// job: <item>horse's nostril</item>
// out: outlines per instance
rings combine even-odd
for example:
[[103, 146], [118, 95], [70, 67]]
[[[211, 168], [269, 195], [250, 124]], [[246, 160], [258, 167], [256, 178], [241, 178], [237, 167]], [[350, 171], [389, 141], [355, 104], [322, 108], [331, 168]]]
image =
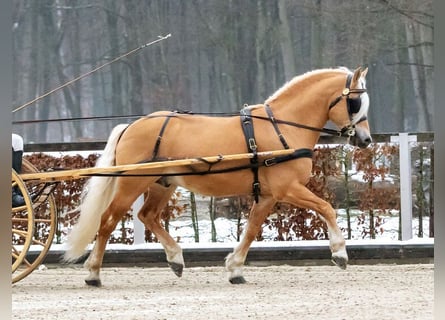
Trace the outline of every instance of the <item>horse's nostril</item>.
[[364, 139], [359, 143], [359, 147], [361, 148], [365, 148], [369, 146], [368, 145], [372, 142], [372, 139], [369, 137], [368, 137]]

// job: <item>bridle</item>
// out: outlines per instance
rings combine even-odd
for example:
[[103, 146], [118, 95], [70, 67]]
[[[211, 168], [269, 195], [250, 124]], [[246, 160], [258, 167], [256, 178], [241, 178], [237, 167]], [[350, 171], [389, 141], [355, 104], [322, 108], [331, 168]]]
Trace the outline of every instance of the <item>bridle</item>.
[[356, 123], [352, 123], [353, 114], [358, 113], [361, 107], [361, 97], [353, 98], [350, 97], [350, 94], [358, 94], [360, 95], [367, 91], [365, 88], [359, 89], [360, 88], [351, 89], [350, 87], [352, 79], [352, 73], [347, 75], [346, 83], [341, 95], [336, 98], [329, 106], [329, 110], [336, 106], [345, 96], [346, 98], [346, 104], [349, 117], [350, 121], [350, 124], [344, 127], [340, 131], [342, 136], [351, 137], [355, 135], [355, 125], [363, 121], [367, 120], [366, 116], [361, 117]]
[[364, 88], [350, 88], [352, 80], [353, 75], [349, 73], [347, 76], [345, 87], [342, 91], [341, 95], [336, 98], [329, 106], [329, 110], [336, 106], [343, 98], [346, 98], [346, 104], [350, 122], [348, 125], [339, 130], [337, 130], [326, 128], [318, 128], [288, 121], [278, 119], [274, 118], [271, 112], [268, 104], [265, 105], [268, 117], [256, 116], [252, 115], [251, 117], [265, 120], [269, 120], [274, 124], [274, 128], [278, 124], [283, 124], [301, 128], [324, 133], [336, 136], [344, 137], [349, 138], [355, 135], [356, 131], [355, 129], [355, 125], [363, 121], [368, 120], [366, 116], [361, 117], [357, 122], [353, 122], [353, 115], [359, 112], [361, 107], [361, 97], [353, 98], [350, 97], [350, 94], [358, 94], [360, 95], [368, 91]]

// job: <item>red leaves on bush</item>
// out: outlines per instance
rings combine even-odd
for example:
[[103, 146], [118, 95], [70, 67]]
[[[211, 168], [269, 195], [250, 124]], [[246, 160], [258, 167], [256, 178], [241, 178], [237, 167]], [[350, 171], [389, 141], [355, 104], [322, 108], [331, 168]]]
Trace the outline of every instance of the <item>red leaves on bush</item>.
[[[329, 189], [328, 182], [328, 177], [337, 177], [343, 175], [343, 169], [342, 154], [348, 153], [347, 159], [352, 160], [356, 170], [363, 172], [363, 180], [367, 183], [365, 190], [359, 192], [359, 208], [370, 215], [372, 223], [369, 227], [364, 226], [363, 236], [375, 233], [376, 228], [380, 233], [384, 231], [380, 226], [384, 221], [378, 216], [373, 215], [381, 210], [398, 209], [399, 205], [398, 197], [399, 193], [398, 188], [375, 188], [373, 182], [379, 178], [383, 179], [389, 174], [394, 155], [398, 153], [398, 146], [373, 144], [365, 149], [354, 149], [346, 150], [344, 146], [333, 147], [320, 147], [314, 150], [312, 176], [306, 186], [316, 195], [335, 206], [336, 201], [334, 191]], [[278, 231], [274, 240], [280, 241], [297, 240], [328, 239], [327, 228], [324, 222], [320, 220], [315, 212], [287, 204], [277, 204], [273, 210], [273, 214], [267, 219], [264, 226]], [[59, 217], [59, 223], [68, 228], [75, 223], [77, 212], [69, 214], [67, 212], [76, 208], [79, 204], [83, 187], [86, 179], [60, 181], [54, 191]], [[85, 158], [79, 155], [73, 156], [63, 156], [59, 158], [40, 153], [25, 156], [40, 171], [46, 171], [54, 168], [63, 169], [77, 169], [95, 166], [98, 155], [92, 154]], [[234, 203], [236, 217], [230, 217], [227, 213], [218, 213], [216, 208], [215, 216], [226, 216], [237, 219], [247, 216], [253, 201], [250, 197], [236, 197], [228, 200]], [[179, 215], [185, 210], [186, 206], [179, 203], [179, 194], [175, 193], [167, 206], [161, 214], [161, 218], [167, 228], [169, 220]], [[109, 242], [133, 243], [133, 231], [125, 224], [134, 217], [128, 212], [119, 226], [120, 235], [111, 238]], [[158, 241], [148, 229], [146, 235], [146, 241]], [[257, 240], [263, 240], [261, 232], [257, 235]], [[359, 217], [359, 223], [364, 223], [364, 216]]]

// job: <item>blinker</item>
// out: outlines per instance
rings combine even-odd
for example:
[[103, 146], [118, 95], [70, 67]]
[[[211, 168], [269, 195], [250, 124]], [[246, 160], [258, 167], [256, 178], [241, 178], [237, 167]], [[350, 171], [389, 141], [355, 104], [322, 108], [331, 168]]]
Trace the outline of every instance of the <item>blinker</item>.
[[360, 111], [361, 105], [361, 98], [347, 98], [347, 101], [348, 113], [351, 115]]

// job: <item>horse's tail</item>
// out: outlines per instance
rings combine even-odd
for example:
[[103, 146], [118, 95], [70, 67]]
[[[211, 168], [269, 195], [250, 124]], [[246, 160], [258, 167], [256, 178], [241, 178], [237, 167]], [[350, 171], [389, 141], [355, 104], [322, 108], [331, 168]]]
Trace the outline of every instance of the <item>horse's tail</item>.
[[[67, 262], [72, 262], [80, 258], [86, 253], [85, 249], [93, 240], [99, 228], [102, 214], [110, 203], [114, 195], [115, 183], [116, 177], [108, 177], [94, 176], [89, 179], [84, 188], [85, 192], [83, 196], [79, 207], [80, 211], [80, 215], [78, 221], [69, 234], [66, 244], [66, 251], [64, 255], [63, 260]], [[127, 128], [128, 124], [119, 124], [112, 131], [102, 154], [94, 167], [107, 167], [115, 164], [115, 150], [120, 137], [123, 131]]]

